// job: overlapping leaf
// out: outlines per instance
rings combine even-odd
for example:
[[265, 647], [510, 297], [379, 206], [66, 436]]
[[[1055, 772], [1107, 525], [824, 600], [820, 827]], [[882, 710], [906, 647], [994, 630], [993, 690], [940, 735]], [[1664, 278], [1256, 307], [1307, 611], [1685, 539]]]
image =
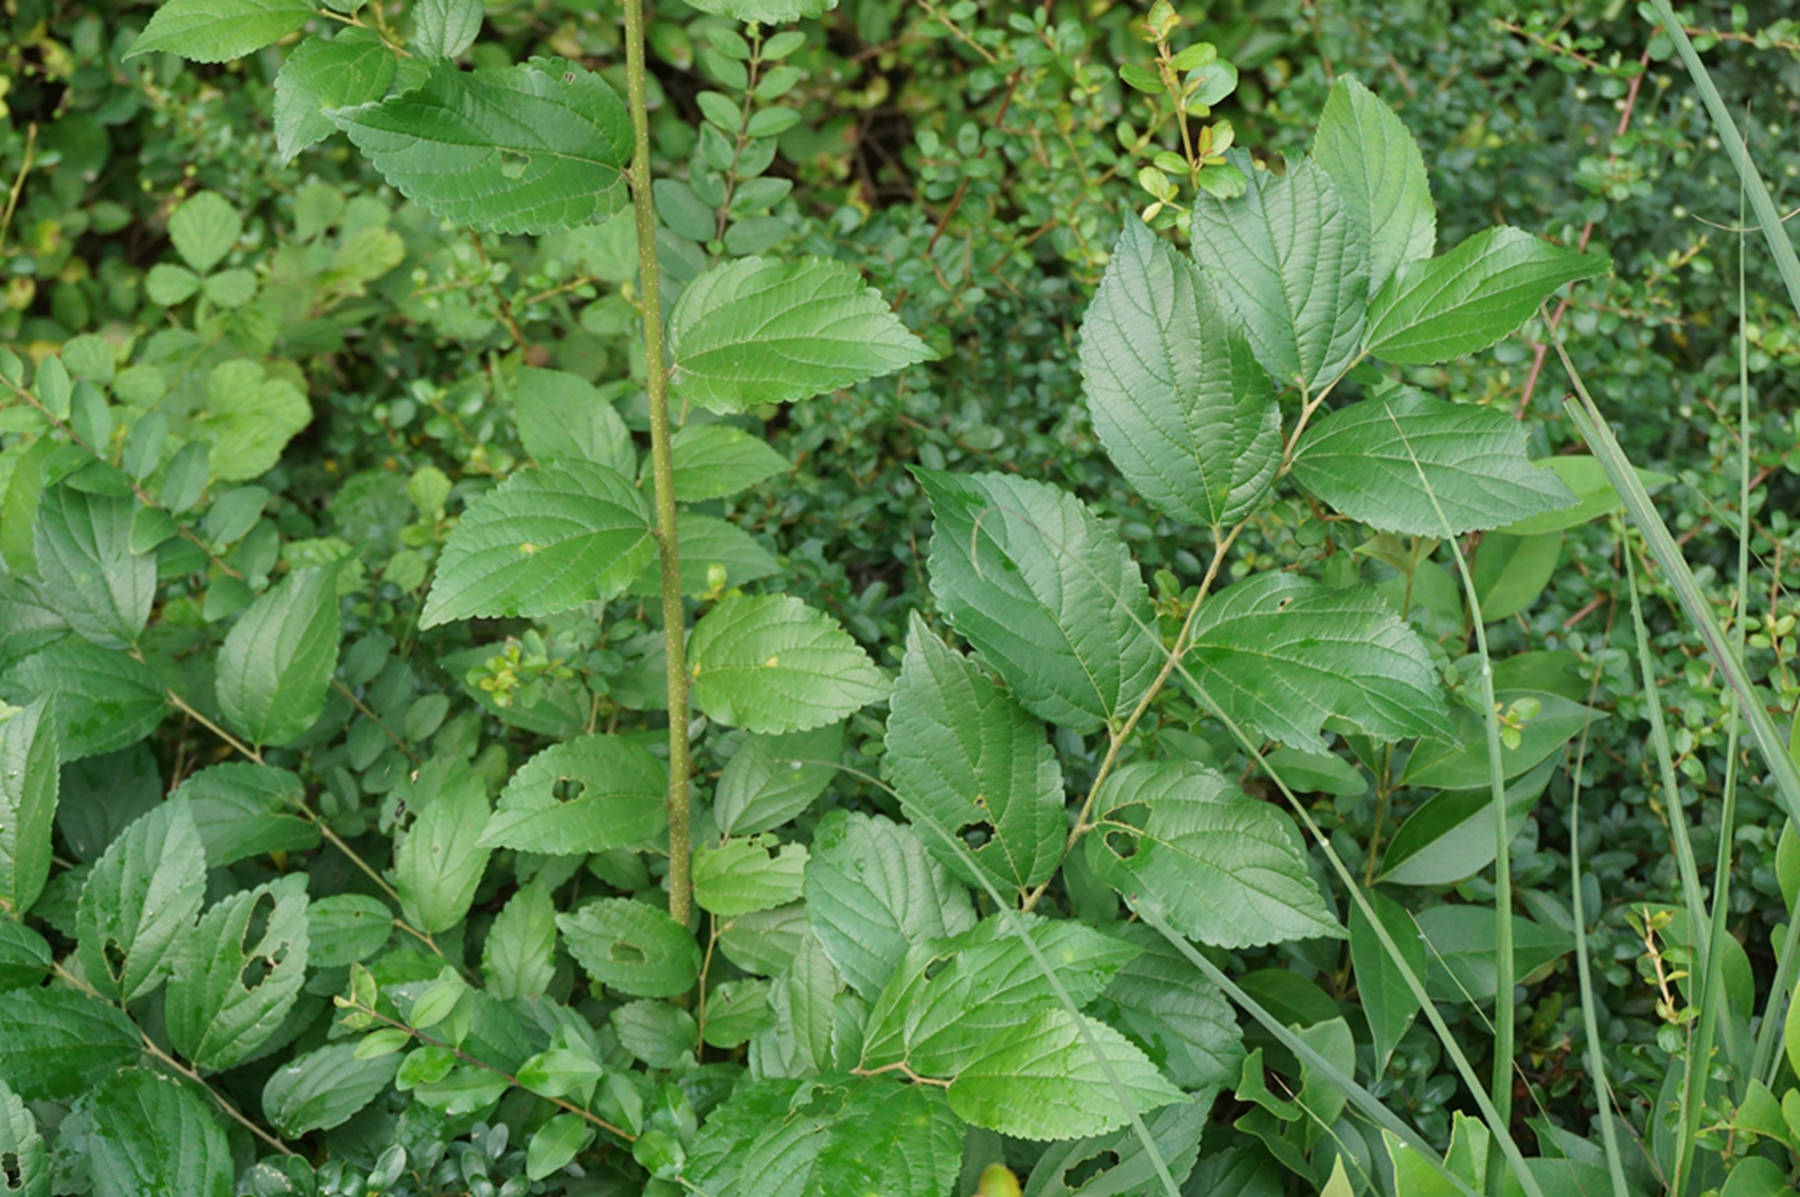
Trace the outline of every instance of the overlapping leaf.
[[1370, 251], [1368, 287], [1378, 291], [1403, 263], [1430, 256], [1435, 245], [1436, 217], [1424, 164], [1415, 140], [1391, 109], [1356, 78], [1341, 75], [1335, 82], [1320, 117], [1311, 156], [1329, 174], [1345, 210], [1364, 235]]
[[42, 595], [78, 634], [103, 648], [122, 649], [136, 642], [146, 624], [156, 592], [156, 560], [153, 554], [132, 552], [130, 534], [136, 503], [129, 497], [92, 494], [64, 485], [45, 489], [38, 502], [35, 527], [35, 556]]
[[131, 1020], [117, 1007], [88, 994], [63, 986], [25, 988], [7, 993], [0, 1003], [0, 1060], [4, 1060], [4, 1081], [26, 1101], [59, 1100], [74, 1096], [99, 1077], [139, 1057], [143, 1044]]
[[714, 819], [723, 834], [751, 834], [775, 828], [806, 811], [836, 776], [835, 765], [843, 750], [844, 728], [840, 722], [805, 731], [766, 736], [750, 735], [742, 739], [723, 769], [714, 793]]
[[297, 30], [314, 14], [314, 6], [305, 0], [169, 0], [159, 8], [125, 57], [129, 58], [155, 50], [168, 51], [195, 62], [222, 62], [251, 53]]
[[833, 619], [790, 596], [727, 597], [694, 626], [688, 647], [694, 703], [711, 718], [726, 725], [764, 733], [802, 731], [837, 721], [881, 697], [886, 685], [866, 653]]
[[665, 912], [632, 899], [612, 898], [588, 903], [572, 913], [555, 916], [571, 954], [599, 983], [637, 997], [671, 997], [691, 989], [699, 973], [702, 953], [692, 934]]
[[52, 851], [52, 832], [60, 785], [59, 737], [47, 698], [41, 698], [0, 721], [0, 910], [21, 919], [42, 893], [49, 874]]
[[174, 967], [182, 941], [191, 933], [204, 897], [206, 862], [196, 826], [185, 802], [163, 802], [133, 822], [111, 843], [89, 874], [80, 896], [77, 917], [77, 952], [86, 978], [100, 993], [129, 1001], [160, 987]]
[[410, 923], [429, 934], [446, 930], [460, 922], [469, 909], [492, 851], [482, 839], [491, 813], [483, 777], [454, 760], [439, 757], [421, 766], [405, 793], [410, 809], [419, 812], [396, 853], [396, 884]]
[[336, 131], [336, 125], [323, 114], [325, 110], [362, 104], [381, 99], [395, 75], [396, 56], [371, 33], [348, 28], [329, 40], [316, 37], [305, 39], [286, 56], [275, 81], [273, 120], [279, 154], [287, 160]]
[[253, 1055], [278, 1029], [299, 996], [308, 961], [307, 899], [304, 876], [292, 875], [221, 900], [205, 913], [196, 929], [181, 945], [165, 1008], [169, 1038], [177, 1050], [197, 1068], [209, 1072], [225, 1070]]
[[28, 704], [43, 696], [51, 696], [61, 743], [61, 757], [66, 762], [115, 751], [137, 743], [152, 731], [169, 711], [161, 682], [147, 665], [122, 651], [106, 649], [77, 638], [65, 637], [0, 674], [0, 696], [18, 705]]
[[336, 565], [300, 568], [253, 602], [227, 635], [219, 653], [216, 684], [220, 708], [230, 725], [257, 744], [288, 744], [306, 732], [323, 711], [327, 689], [337, 661], [340, 629]]
[[117, 1072], [84, 1095], [75, 1108], [75, 1116], [86, 1120], [86, 1169], [95, 1197], [142, 1197], [146, 1194], [181, 1194], [185, 1197], [231, 1197], [236, 1169], [230, 1144], [206, 1100], [174, 1078], [138, 1067]]
[[389, 1088], [400, 1059], [397, 1054], [359, 1060], [354, 1043], [330, 1044], [299, 1056], [272, 1072], [261, 1093], [264, 1117], [284, 1135], [296, 1136], [341, 1125]]

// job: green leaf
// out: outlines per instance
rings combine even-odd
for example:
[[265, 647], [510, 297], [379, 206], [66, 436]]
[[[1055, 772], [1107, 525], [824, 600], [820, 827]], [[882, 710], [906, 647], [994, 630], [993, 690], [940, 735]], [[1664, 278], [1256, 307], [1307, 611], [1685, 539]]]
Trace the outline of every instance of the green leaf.
[[[1496, 852], [1491, 789], [1485, 783], [1479, 788], [1444, 791], [1434, 794], [1412, 812], [1390, 840], [1382, 861], [1381, 882], [1410, 885], [1444, 885], [1457, 883], [1475, 875], [1495, 860]], [[1508, 783], [1504, 794], [1511, 833], [1516, 836], [1560, 761], [1548, 759]]]
[[1409, 389], [1392, 396], [1362, 401], [1327, 414], [1314, 425], [1296, 454], [1293, 473], [1298, 482], [1334, 509], [1384, 531], [1432, 537], [1454, 534], [1485, 529], [1569, 505], [1574, 497], [1554, 473], [1534, 467], [1526, 456], [1525, 426], [1496, 409], [1446, 402]]
[[[224, 258], [242, 233], [243, 220], [230, 202], [216, 192], [204, 191], [187, 198], [169, 218], [169, 234], [175, 248], [190, 268], [203, 275], [211, 271]], [[173, 2], [156, 15], [161, 18], [173, 6]]]
[[1489, 347], [1519, 328], [1564, 283], [1611, 272], [1611, 261], [1603, 254], [1581, 253], [1557, 246], [1515, 228], [1503, 226], [1480, 231], [1441, 256], [1405, 264], [1371, 299], [1367, 347], [1372, 355], [1397, 364], [1429, 364], [1447, 361]]
[[284, 162], [337, 131], [335, 125], [323, 111], [380, 100], [396, 74], [396, 56], [373, 35], [347, 28], [329, 40], [313, 36], [303, 41], [285, 58], [275, 81], [273, 120], [279, 154]]
[[205, 408], [192, 424], [193, 434], [210, 446], [212, 477], [217, 481], [240, 481], [256, 478], [274, 467], [287, 443], [310, 423], [312, 413], [305, 394], [286, 377], [267, 377], [261, 364], [236, 358], [214, 368], [207, 377]]
[[726, 917], [777, 907], [800, 898], [808, 852], [803, 844], [777, 845], [772, 836], [743, 839], [728, 839], [715, 846], [701, 846], [695, 853], [692, 866], [693, 897], [696, 904], [709, 912]]
[[[1486, 731], [1481, 715], [1460, 706], [1453, 711], [1450, 733], [1421, 741], [1408, 758], [1400, 781], [1405, 785], [1450, 789], [1486, 787], [1489, 783]], [[1537, 712], [1522, 723], [1519, 746], [1501, 749], [1502, 776], [1510, 780], [1552, 755], [1590, 723], [1605, 719], [1605, 713], [1546, 691], [1496, 691], [1495, 700], [1506, 706], [1525, 698], [1537, 704]]]
[[1558, 532], [1524, 537], [1493, 533], [1483, 538], [1477, 553], [1472, 575], [1483, 623], [1491, 624], [1507, 619], [1527, 609], [1543, 592], [1551, 580], [1560, 557], [1564, 535]]
[[155, 597], [157, 574], [155, 555], [131, 551], [130, 534], [136, 503], [131, 497], [89, 494], [66, 484], [46, 489], [40, 497], [34, 528], [35, 556], [41, 594], [75, 632], [101, 647], [119, 649], [133, 645], [144, 630]]
[[168, 0], [153, 16], [126, 55], [127, 59], [155, 50], [166, 51], [195, 62], [214, 63], [241, 57], [269, 45], [301, 27], [315, 12], [308, 0]]
[[[1159, 1192], [1161, 1185], [1151, 1154], [1134, 1127], [1124, 1127], [1109, 1133], [1047, 1148], [1032, 1168], [1024, 1190], [1025, 1197], [1132, 1197]], [[1179, 1185], [1185, 1181], [1198, 1158], [1200, 1143], [1213, 1102], [1213, 1094], [1207, 1093], [1183, 1103], [1163, 1107], [1144, 1120], [1155, 1148], [1155, 1154], [1166, 1166], [1171, 1178]]]
[[928, 854], [913, 830], [880, 817], [834, 810], [819, 822], [813, 838], [804, 881], [805, 908], [815, 937], [849, 985], [865, 998], [874, 999], [905, 956], [909, 946], [964, 932], [976, 923], [968, 893]]
[[819, 16], [837, 7], [837, 0], [689, 0], [690, 7], [706, 12], [742, 21], [769, 24], [790, 22]]
[[714, 795], [713, 818], [723, 835], [750, 835], [777, 827], [805, 812], [832, 781], [843, 748], [844, 727], [841, 722], [803, 731], [764, 736], [745, 735], [723, 768]]
[[129, 1018], [115, 1006], [70, 988], [57, 986], [15, 990], [0, 1000], [0, 1060], [4, 1060], [4, 1081], [25, 1101], [63, 1100], [74, 1096], [99, 1077], [137, 1059], [143, 1049], [139, 1035]]
[[699, 502], [733, 495], [773, 476], [792, 469], [792, 463], [760, 438], [728, 424], [717, 423], [686, 426], [674, 434], [670, 444], [675, 496], [681, 502]]
[[626, 477], [605, 466], [572, 458], [518, 471], [472, 505], [448, 537], [420, 622], [423, 628], [465, 618], [555, 614], [588, 601], [612, 597], [630, 581], [654, 550], [645, 498]]
[[[1371, 1033], [1377, 1078], [1385, 1073], [1394, 1049], [1419, 1011], [1419, 1003], [1406, 983], [1402, 971], [1380, 941], [1372, 924], [1354, 902], [1350, 910], [1349, 941], [1358, 998]], [[1426, 954], [1420, 935], [1409, 914], [1401, 905], [1384, 894], [1371, 890], [1365, 895], [1408, 968], [1419, 978], [1426, 976]]]
[[619, 736], [597, 734], [564, 741], [539, 752], [517, 770], [501, 792], [496, 809], [482, 838], [483, 845], [551, 854], [588, 853], [639, 847], [654, 839], [666, 826], [667, 766], [642, 745]]
[[1345, 210], [1368, 243], [1370, 262], [1368, 283], [1371, 293], [1382, 288], [1402, 263], [1431, 256], [1435, 243], [1436, 219], [1425, 167], [1416, 141], [1391, 108], [1354, 77], [1338, 76], [1321, 114], [1311, 155], [1331, 178]]
[[[685, 596], [714, 599], [722, 589], [713, 573], [715, 566], [723, 570], [723, 589], [727, 591], [779, 572], [780, 564], [756, 537], [725, 520], [683, 510], [676, 515], [681, 589]], [[633, 588], [633, 593], [653, 596], [660, 593], [659, 563], [651, 560]]]
[[781, 262], [750, 256], [717, 266], [689, 282], [670, 315], [671, 381], [675, 398], [724, 413], [745, 411], [762, 404], [795, 401], [884, 375], [933, 357], [931, 351], [901, 323], [884, 300], [851, 265], [813, 257]]
[[1153, 930], [1139, 923], [1118, 925], [1112, 934], [1142, 949], [1116, 973], [1090, 1012], [1118, 1029], [1182, 1089], [1191, 1091], [1232, 1084], [1240, 1075], [1244, 1049], [1235, 1013], [1223, 994], [1200, 975]]
[[1054, 1008], [989, 1039], [986, 1051], [962, 1070], [948, 1089], [950, 1109], [967, 1122], [1018, 1138], [1037, 1140], [1068, 1139], [1103, 1133], [1125, 1123], [1132, 1112], [1143, 1113], [1184, 1098], [1139, 1050], [1105, 1023]]
[[[1490, 1002], [1495, 998], [1495, 913], [1492, 907], [1465, 905], [1434, 905], [1419, 911], [1415, 917], [1429, 951], [1430, 969], [1427, 979], [1428, 994], [1436, 1000]], [[1573, 945], [1569, 933], [1514, 914], [1515, 977], [1523, 977], [1569, 952]]]
[[1440, 731], [1445, 725], [1445, 705], [1435, 666], [1418, 634], [1400, 621], [1380, 594], [1361, 588], [1330, 589], [1293, 574], [1273, 572], [1257, 575], [1208, 598], [1195, 621], [1192, 646], [1184, 659], [1187, 675], [1204, 700], [1247, 731], [1301, 749], [1322, 750], [1319, 730], [1326, 719], [1335, 719], [1377, 739], [1390, 740]]
[[327, 111], [391, 185], [435, 214], [462, 226], [504, 233], [538, 234], [598, 221], [627, 206], [625, 174], [631, 142], [626, 106], [600, 76], [560, 58], [533, 58], [521, 64], [462, 71], [450, 62], [437, 62], [419, 87], [379, 102]]
[[1341, 938], [1344, 933], [1307, 870], [1306, 861], [1291, 823], [1270, 805], [1250, 799], [1219, 774], [1192, 762], [1133, 763], [1116, 771], [1105, 781], [1095, 802], [1097, 833], [1086, 838], [1086, 856], [1097, 875], [1123, 893], [1146, 893], [1170, 912], [1170, 920], [1186, 935], [1217, 947], [1240, 948], [1318, 937]]
[[142, 1197], [146, 1194], [181, 1194], [185, 1197], [231, 1197], [236, 1170], [229, 1141], [214, 1117], [210, 1103], [177, 1080], [145, 1069], [133, 1068], [116, 1073], [85, 1095], [74, 1109], [88, 1121], [86, 1144], [87, 1168], [95, 1197]]
[[14, 1197], [49, 1197], [51, 1190], [51, 1168], [46, 1147], [33, 1116], [22, 1100], [0, 1078], [0, 1159], [5, 1162], [6, 1192]]
[[210, 867], [219, 868], [248, 858], [271, 853], [307, 851], [317, 847], [321, 839], [317, 826], [298, 813], [306, 786], [296, 775], [276, 767], [243, 762], [226, 762], [189, 774], [172, 796], [189, 804]]
[[480, 29], [484, 15], [484, 0], [415, 0], [408, 10], [412, 23], [412, 32], [407, 44], [410, 50], [426, 58], [455, 58], [473, 43]]
[[527, 1176], [534, 1181], [543, 1180], [565, 1166], [596, 1137], [596, 1130], [588, 1121], [574, 1114], [559, 1114], [547, 1121], [533, 1133], [527, 1145]]
[[200, 288], [202, 279], [185, 267], [170, 263], [159, 263], [152, 266], [145, 276], [144, 283], [146, 296], [155, 304], [166, 307], [173, 306], [182, 302], [194, 295]]
[[440, 756], [421, 766], [403, 796], [416, 818], [396, 854], [396, 885], [409, 920], [418, 929], [432, 934], [453, 927], [465, 917], [492, 851], [482, 840], [491, 813], [483, 777], [460, 762]]
[[185, 802], [164, 802], [134, 821], [109, 845], [88, 876], [80, 896], [77, 917], [77, 952], [86, 978], [102, 995], [130, 1001], [156, 990], [173, 970], [183, 938], [191, 934], [204, 897], [206, 862], [196, 826]]
[[1203, 195], [1195, 204], [1192, 228], [1193, 253], [1200, 267], [1237, 314], [1259, 362], [1279, 384], [1315, 391], [1347, 370], [1360, 351], [1367, 315], [1368, 249], [1363, 231], [1345, 208], [1324, 169], [1310, 160], [1290, 161], [1280, 177], [1267, 170], [1250, 170], [1245, 195], [1226, 201]]
[[262, 1096], [263, 1115], [283, 1135], [294, 1137], [316, 1130], [328, 1130], [347, 1121], [388, 1089], [400, 1060], [398, 1055], [358, 1060], [353, 1043], [330, 1044], [297, 1057], [275, 1070], [264, 1085]]
[[840, 720], [885, 695], [885, 681], [866, 653], [833, 619], [791, 596], [726, 597], [694, 626], [688, 646], [694, 701], [701, 711], [717, 722], [761, 733], [802, 731]]
[[257, 744], [286, 745], [310, 729], [324, 709], [327, 688], [337, 663], [339, 640], [338, 565], [300, 568], [252, 602], [227, 635], [219, 652], [216, 683], [219, 706], [228, 724]]
[[686, 1011], [665, 1001], [641, 999], [617, 1008], [611, 1013], [610, 1022], [622, 1045], [637, 1058], [653, 1069], [670, 1069], [692, 1060], [692, 1053], [699, 1043], [696, 1019]]
[[394, 931], [394, 919], [391, 911], [380, 899], [364, 894], [345, 893], [331, 895], [311, 902], [308, 909], [309, 938], [311, 963], [317, 968], [339, 968], [367, 959], [383, 947]]
[[950, 834], [965, 843], [978, 869], [1002, 889], [1031, 887], [1049, 878], [1060, 863], [1068, 830], [1061, 770], [1043, 727], [977, 667], [942, 642], [915, 613], [912, 617], [900, 677], [890, 702], [883, 770], [910, 818], [922, 826], [921, 841], [964, 883], [975, 886], [981, 879], [943, 837]]
[[27, 987], [35, 988], [51, 970], [55, 958], [49, 944], [42, 936], [21, 922], [0, 919], [0, 994]]
[[748, 1060], [754, 1076], [809, 1076], [847, 1064], [850, 1044], [841, 1042], [839, 1011], [849, 1011], [837, 1001], [844, 987], [843, 979], [814, 936], [804, 935], [794, 956], [770, 990], [770, 1023], [757, 1031], [749, 1046]]
[[58, 735], [48, 698], [41, 698], [0, 721], [0, 907], [14, 919], [22, 919], [43, 891], [51, 865], [53, 824], [60, 788], [60, 768]]
[[915, 468], [915, 474], [931, 502], [935, 521], [929, 560], [932, 591], [951, 624], [1009, 684], [1020, 704], [1039, 717], [1083, 733], [1124, 718], [1152, 681], [1163, 657], [1146, 586], [1121, 541], [1076, 498], [1048, 484], [1002, 474], [958, 475]]
[[[1497, 530], [1508, 535], [1527, 536], [1573, 528], [1609, 513], [1624, 511], [1623, 501], [1613, 487], [1599, 461], [1589, 455], [1562, 455], [1533, 461], [1534, 465], [1551, 470], [1560, 478], [1577, 499], [1573, 505], [1508, 524]], [[1676, 481], [1672, 475], [1636, 467], [1635, 472], [1647, 491]]]
[[596, 981], [635, 997], [672, 997], [690, 990], [699, 974], [702, 953], [692, 934], [665, 912], [632, 899], [610, 898], [587, 903], [572, 913], [556, 915], [556, 921], [574, 958]]
[[10, 668], [0, 678], [0, 696], [18, 705], [32, 702], [41, 696], [52, 697], [64, 763], [129, 747], [152, 732], [168, 711], [162, 685], [147, 665], [121, 651], [106, 649], [76, 638], [66, 637]]
[[501, 1000], [534, 999], [543, 996], [555, 975], [555, 907], [548, 889], [541, 879], [520, 888], [496, 916], [483, 946], [481, 972], [488, 993]]
[[202, 1072], [222, 1071], [252, 1056], [281, 1026], [300, 993], [308, 960], [308, 927], [305, 876], [293, 875], [232, 895], [211, 907], [180, 949], [165, 1006], [169, 1037], [176, 1050]]
[[1269, 378], [1231, 324], [1212, 285], [1196, 268], [1137, 221], [1129, 219], [1082, 325], [1081, 359], [1089, 411], [1106, 452], [1137, 491], [1174, 520], [1217, 530], [1247, 514], [1271, 484], [1283, 450], [1279, 412]]
[[513, 382], [513, 417], [526, 451], [540, 464], [573, 457], [602, 465], [629, 479], [636, 474], [637, 456], [629, 430], [615, 408], [597, 387], [576, 375], [561, 371], [521, 366]]

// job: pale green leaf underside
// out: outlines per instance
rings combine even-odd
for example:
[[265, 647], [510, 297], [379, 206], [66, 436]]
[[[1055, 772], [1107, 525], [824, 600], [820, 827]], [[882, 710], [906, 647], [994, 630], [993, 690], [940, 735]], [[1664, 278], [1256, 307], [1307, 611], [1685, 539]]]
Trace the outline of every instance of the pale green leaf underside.
[[1234, 949], [1319, 937], [1340, 937], [1344, 933], [1311, 879], [1292, 826], [1275, 808], [1249, 798], [1220, 775], [1189, 761], [1131, 764], [1110, 776], [1097, 799], [1099, 831], [1088, 838], [1086, 852], [1097, 874], [1125, 894], [1144, 893], [1155, 899], [1182, 933], [1215, 946]]
[[1332, 412], [1315, 423], [1295, 456], [1294, 479], [1335, 510], [1384, 531], [1434, 537], [1488, 529], [1573, 504], [1577, 500], [1555, 473], [1534, 467], [1527, 456], [1524, 426], [1492, 408], [1454, 404], [1409, 390], [1384, 398], [1366, 400]]
[[[222, 1071], [248, 1058], [277, 1031], [300, 994], [308, 959], [307, 895], [303, 876], [294, 875], [230, 896], [208, 910], [193, 933], [184, 940], [169, 989], [165, 1015], [171, 1042], [184, 1058], [204, 1072]], [[260, 930], [251, 932], [253, 918]]]
[[932, 590], [950, 623], [1010, 685], [1018, 702], [1040, 718], [1085, 732], [1126, 714], [1148, 686], [1163, 659], [1146, 586], [1122, 542], [1077, 499], [1051, 485], [1003, 474], [958, 475], [916, 468], [915, 474], [930, 500], [935, 520], [929, 560]]
[[1277, 177], [1265, 170], [1249, 170], [1247, 193], [1232, 201], [1202, 197], [1195, 206], [1192, 225], [1193, 255], [1209, 279], [1236, 312], [1260, 363], [1279, 384], [1317, 389], [1346, 370], [1358, 354], [1365, 326], [1369, 252], [1362, 232], [1343, 207], [1329, 177], [1316, 162], [1290, 161], [1285, 175]]
[[520, 888], [496, 917], [482, 951], [482, 973], [488, 993], [501, 1000], [534, 999], [545, 994], [555, 975], [556, 907], [542, 878]]
[[129, 58], [155, 50], [171, 52], [194, 62], [216, 63], [240, 57], [272, 43], [301, 27], [315, 12], [308, 0], [169, 0], [154, 15], [125, 57]]
[[87, 1169], [95, 1197], [143, 1197], [147, 1194], [181, 1194], [185, 1197], [231, 1197], [236, 1169], [231, 1147], [208, 1102], [176, 1079], [147, 1069], [131, 1068], [112, 1075], [83, 1097], [74, 1110], [88, 1122]]
[[284, 60], [275, 82], [273, 121], [279, 154], [286, 160], [337, 131], [335, 123], [324, 115], [325, 110], [353, 106], [381, 99], [396, 74], [396, 56], [376, 38], [347, 29], [328, 41], [314, 36], [301, 42]]
[[1281, 452], [1279, 413], [1271, 383], [1246, 343], [1234, 330], [1210, 283], [1195, 267], [1134, 219], [1127, 224], [1082, 325], [1081, 359], [1088, 405], [1096, 431], [1111, 458], [1139, 494], [1177, 521], [1216, 529], [1245, 515], [1271, 483]]
[[486, 845], [550, 854], [590, 853], [644, 845], [665, 827], [666, 765], [640, 744], [615, 735], [590, 735], [552, 745], [519, 767], [502, 791], [482, 839]]
[[1603, 254], [1578, 252], [1560, 247], [1515, 228], [1503, 226], [1479, 232], [1438, 257], [1406, 264], [1371, 300], [1367, 345], [1371, 355], [1398, 364], [1429, 364], [1447, 361], [1491, 346], [1520, 327], [1563, 283], [1610, 272], [1612, 262]]
[[57, 729], [46, 698], [40, 698], [0, 723], [0, 910], [20, 919], [42, 893], [51, 866], [53, 821], [60, 789], [60, 767]]
[[1370, 252], [1369, 286], [1372, 292], [1387, 282], [1402, 263], [1431, 256], [1435, 244], [1436, 218], [1425, 167], [1417, 143], [1392, 109], [1356, 79], [1341, 75], [1334, 85], [1320, 118], [1311, 155], [1331, 178], [1347, 212], [1365, 236]]
[[630, 153], [628, 118], [623, 102], [599, 76], [560, 58], [533, 58], [521, 64], [464, 71], [441, 61], [417, 89], [374, 103], [329, 110], [327, 115], [344, 130], [390, 184], [437, 215], [468, 227], [506, 233], [541, 233], [597, 221], [623, 208], [628, 201], [624, 172]]
[[800, 731], [835, 722], [883, 696], [886, 682], [866, 653], [832, 618], [789, 596], [727, 597], [695, 625], [688, 646], [694, 702], [708, 717], [727, 725], [765, 733]]
[[257, 744], [285, 745], [305, 733], [322, 713], [328, 686], [336, 666], [340, 626], [336, 566], [300, 568], [253, 602], [229, 632], [219, 653], [216, 685], [221, 711], [233, 728]]
[[1392, 740], [1440, 731], [1448, 718], [1437, 674], [1420, 636], [1396, 617], [1390, 605], [1375, 592], [1359, 588], [1331, 589], [1289, 573], [1268, 573], [1243, 581], [1207, 599], [1195, 623], [1192, 646], [1182, 661], [1205, 701], [1251, 735], [1274, 739], [1297, 749], [1323, 750], [1319, 732], [1326, 718], [1337, 719], [1377, 739]]
[[570, 459], [521, 470], [471, 506], [447, 540], [421, 619], [422, 628], [464, 618], [554, 614], [591, 600], [609, 597], [629, 582], [654, 549], [645, 497], [624, 476], [600, 464]]
[[185, 802], [164, 802], [137, 819], [113, 840], [89, 874], [80, 896], [77, 914], [77, 950], [85, 976], [102, 994], [131, 1000], [155, 990], [172, 971], [183, 939], [190, 934], [204, 898], [206, 863], [197, 829]]
[[676, 397], [719, 412], [741, 412], [762, 404], [794, 401], [883, 375], [932, 357], [931, 351], [899, 321], [883, 298], [850, 265], [826, 259], [804, 258], [785, 263], [752, 256], [712, 268], [686, 285], [671, 314], [669, 329], [672, 358], [671, 380]]
[[565, 371], [522, 366], [515, 375], [512, 396], [514, 420], [526, 451], [540, 464], [556, 459], [575, 457], [607, 466], [626, 477], [635, 476], [637, 456], [629, 430], [611, 402], [591, 382]]
[[778, 907], [800, 898], [808, 853], [805, 845], [794, 843], [776, 846], [770, 836], [756, 839], [728, 839], [718, 845], [703, 846], [693, 855], [692, 878], [695, 904], [724, 918]]

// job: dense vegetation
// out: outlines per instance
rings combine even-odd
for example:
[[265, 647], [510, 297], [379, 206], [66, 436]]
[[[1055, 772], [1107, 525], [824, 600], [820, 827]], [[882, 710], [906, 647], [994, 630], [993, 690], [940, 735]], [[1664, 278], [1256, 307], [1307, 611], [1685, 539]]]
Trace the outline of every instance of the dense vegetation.
[[14, 0], [0, 23], [0, 1192], [31, 1194], [1394, 1194], [1783, 1194], [1800, 1174], [1800, 919], [1800, 686], [1785, 576], [1800, 550], [1800, 265], [1780, 224], [1799, 176], [1800, 24], [1769, 6], [1230, 0], [1212, 4], [846, 0], [530, 3], [517, 0]]

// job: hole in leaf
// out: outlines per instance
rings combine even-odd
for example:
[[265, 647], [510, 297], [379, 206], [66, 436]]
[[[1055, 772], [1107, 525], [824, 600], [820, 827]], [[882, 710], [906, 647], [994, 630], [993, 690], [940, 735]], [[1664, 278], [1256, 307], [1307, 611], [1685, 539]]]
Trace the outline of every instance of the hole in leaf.
[[647, 963], [647, 957], [643, 950], [634, 945], [620, 941], [615, 941], [610, 945], [609, 953], [610, 959], [617, 963], [642, 964]]
[[102, 957], [109, 976], [116, 982], [122, 978], [126, 957], [122, 945], [115, 939], [109, 938], [102, 944]]
[[500, 173], [509, 180], [516, 180], [522, 178], [531, 161], [530, 156], [519, 152], [502, 148], [500, 151], [499, 164]]
[[993, 838], [994, 829], [992, 824], [984, 820], [968, 822], [958, 828], [957, 834], [970, 849], [978, 850], [985, 845]]
[[245, 931], [239, 948], [247, 954], [257, 945], [261, 944], [268, 932], [268, 925], [276, 904], [275, 896], [266, 892], [259, 895], [253, 903], [246, 922]]
[[1108, 1150], [1080, 1161], [1063, 1172], [1062, 1183], [1069, 1191], [1074, 1192], [1079, 1190], [1118, 1165], [1121, 1158], [1118, 1153]]
[[1126, 831], [1115, 829], [1107, 831], [1104, 842], [1114, 856], [1122, 860], [1129, 859], [1136, 853], [1138, 846], [1138, 837]]
[[559, 803], [571, 802], [581, 797], [585, 790], [585, 785], [577, 779], [566, 777], [559, 777], [551, 785], [551, 796]]
[[4, 1181], [4, 1185], [7, 1191], [22, 1191], [24, 1181], [21, 1161], [18, 1153], [11, 1151], [0, 1153], [0, 1176]]

